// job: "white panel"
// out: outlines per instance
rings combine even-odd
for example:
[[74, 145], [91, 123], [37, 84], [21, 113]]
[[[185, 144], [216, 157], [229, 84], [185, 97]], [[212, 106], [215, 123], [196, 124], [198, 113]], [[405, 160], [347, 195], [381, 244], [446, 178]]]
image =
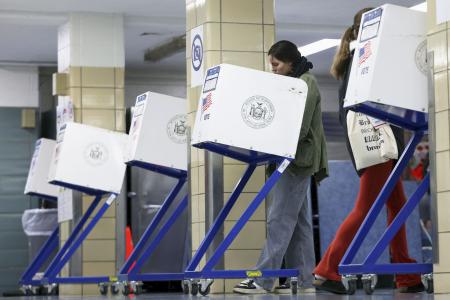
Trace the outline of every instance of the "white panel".
[[125, 165], [123, 161], [125, 148], [128, 141], [128, 135], [82, 124], [74, 123], [68, 123], [60, 129], [58, 136], [56, 148], [53, 156], [49, 174], [49, 182], [59, 182], [75, 186], [80, 190], [86, 188], [106, 192], [120, 193], [125, 172]]
[[0, 107], [38, 107], [38, 67], [0, 67]]
[[212, 142], [290, 158], [295, 156], [303, 116], [307, 93], [307, 84], [301, 79], [284, 76], [226, 64], [222, 64], [208, 70], [205, 77], [205, 81], [199, 103], [191, 143]]
[[124, 42], [123, 19], [122, 15], [102, 14], [72, 14], [70, 18], [71, 29], [70, 36], [71, 53], [70, 60], [70, 65], [75, 66], [112, 67], [124, 67]]
[[129, 134], [130, 141], [128, 147], [126, 161], [128, 162], [135, 161], [182, 170], [187, 170], [186, 124], [187, 122], [186, 115], [186, 100], [152, 92], [148, 92], [137, 97]]
[[385, 5], [364, 14], [362, 20], [358, 40], [358, 45], [355, 50], [345, 104], [346, 107], [368, 101], [376, 102], [403, 109], [407, 109], [424, 112], [428, 111], [427, 83], [426, 72], [426, 13], [411, 10], [407, 8], [391, 5]]
[[58, 192], [59, 188], [57, 186], [49, 184], [47, 180], [53, 152], [56, 144], [57, 143], [53, 140], [42, 138], [36, 141], [35, 148], [30, 165], [29, 171], [24, 193], [27, 194], [33, 194], [47, 196], [56, 198], [58, 196]]
[[437, 22], [438, 24], [450, 21], [450, 1], [446, 0], [436, 0], [436, 16]]

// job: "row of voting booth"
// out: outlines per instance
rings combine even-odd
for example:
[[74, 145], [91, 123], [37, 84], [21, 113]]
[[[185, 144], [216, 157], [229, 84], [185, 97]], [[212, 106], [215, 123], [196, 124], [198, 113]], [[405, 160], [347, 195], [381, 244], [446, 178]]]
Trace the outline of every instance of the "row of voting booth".
[[[67, 123], [60, 128], [56, 141], [40, 139], [37, 143], [24, 193], [54, 199], [58, 197], [59, 186], [92, 195], [95, 199], [51, 262], [40, 279], [34, 277], [48, 254], [58, 245], [58, 227], [23, 276], [21, 282], [28, 291], [32, 286], [45, 285], [50, 293], [56, 284], [75, 283], [99, 283], [101, 294], [106, 294], [109, 285], [112, 293], [140, 293], [141, 281], [182, 280], [185, 293], [208, 295], [214, 278], [291, 277], [292, 292], [296, 294], [298, 270], [290, 269], [266, 270], [219, 270], [215, 268], [224, 253], [282, 175], [295, 156], [308, 90], [307, 84], [299, 79], [226, 64], [221, 64], [206, 71], [191, 139], [187, 141], [186, 103], [184, 99], [148, 92], [137, 97], [128, 135], [76, 123]], [[352, 264], [352, 260], [365, 236], [388, 197], [417, 144], [427, 130], [426, 64], [424, 60], [425, 14], [393, 5], [384, 5], [363, 15], [346, 98], [345, 106], [397, 126], [413, 131], [414, 135], [341, 263], [340, 270], [349, 293], [356, 289], [356, 275], [363, 274], [365, 292], [372, 293], [376, 283], [376, 274], [405, 273], [432, 273], [431, 264], [395, 264], [377, 265], [376, 260], [422, 197], [429, 185], [429, 177], [425, 179], [361, 266]], [[59, 277], [59, 273], [121, 191], [127, 165], [176, 178], [178, 182], [170, 192], [115, 279], [107, 276], [87, 277]], [[189, 143], [193, 146], [223, 155], [246, 163], [248, 167], [183, 273], [140, 273], [141, 268], [188, 204], [188, 194], [174, 203], [187, 179], [187, 148]], [[277, 170], [270, 176], [230, 231], [200, 269], [200, 263], [257, 166], [277, 162]], [[94, 211], [104, 196], [110, 197], [94, 215]], [[427, 276], [426, 284], [431, 288], [432, 278]], [[176, 205], [175, 209], [168, 213], [171, 205]]]

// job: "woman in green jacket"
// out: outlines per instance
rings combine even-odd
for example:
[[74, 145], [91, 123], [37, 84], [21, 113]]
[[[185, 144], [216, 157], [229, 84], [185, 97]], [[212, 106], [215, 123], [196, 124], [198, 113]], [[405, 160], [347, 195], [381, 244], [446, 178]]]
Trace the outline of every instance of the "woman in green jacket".
[[[299, 270], [300, 274], [298, 280], [300, 292], [314, 292], [312, 271], [315, 265], [314, 247], [310, 205], [307, 199], [307, 193], [312, 175], [317, 183], [328, 176], [328, 171], [325, 138], [322, 122], [321, 99], [316, 80], [313, 75], [308, 72], [313, 66], [298, 50], [296, 45], [288, 41], [279, 41], [272, 46], [267, 54], [273, 73], [302, 79], [307, 83], [308, 91], [304, 114], [295, 158], [283, 174], [273, 190], [273, 200], [268, 212], [267, 225], [267, 239], [256, 266], [257, 270], [272, 269], [280, 269], [284, 256], [286, 268]], [[257, 278], [255, 279], [246, 279], [234, 288], [234, 292], [246, 294], [261, 294], [273, 290], [275, 278]], [[290, 281], [275, 288], [275, 293], [290, 293]]]

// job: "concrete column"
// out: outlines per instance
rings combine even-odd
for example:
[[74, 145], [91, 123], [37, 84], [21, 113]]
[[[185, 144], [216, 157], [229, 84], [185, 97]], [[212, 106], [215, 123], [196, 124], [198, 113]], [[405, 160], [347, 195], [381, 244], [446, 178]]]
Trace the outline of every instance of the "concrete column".
[[[71, 14], [68, 22], [60, 27], [58, 33], [58, 73], [66, 73], [68, 77], [66, 81], [66, 96], [59, 96], [58, 102], [67, 97], [73, 102], [74, 108], [75, 122], [87, 124], [112, 130], [125, 132], [124, 75], [124, 46], [123, 19], [122, 15], [100, 14], [81, 14]], [[108, 275], [115, 276], [117, 255], [116, 250], [116, 210], [113, 204], [82, 245], [81, 250], [81, 276], [87, 276]], [[98, 295], [99, 291], [97, 285], [60, 285], [60, 295]], [[81, 211], [85, 212], [94, 198], [83, 194], [82, 199], [74, 199], [74, 206], [82, 206]], [[61, 224], [61, 243], [66, 240], [70, 231], [69, 221]], [[66, 277], [69, 273], [69, 268], [67, 265], [61, 275]]]
[[450, 125], [449, 70], [450, 29], [449, 22], [436, 25], [436, 0], [428, 0], [428, 51], [434, 51], [434, 71], [435, 93], [435, 111], [434, 116], [435, 124], [435, 129], [433, 139], [435, 142], [435, 148], [431, 147], [431, 151], [435, 151], [436, 163], [436, 191], [437, 207], [437, 214], [438, 218], [436, 226], [438, 241], [439, 263], [434, 265], [434, 287], [435, 293], [450, 293], [450, 256], [447, 254], [450, 249], [450, 139]]
[[[200, 25], [204, 26], [203, 56], [205, 69], [220, 63], [228, 63], [260, 70], [270, 70], [266, 59], [268, 50], [274, 41], [274, 0], [186, 0], [187, 18], [187, 73], [188, 110], [190, 126], [193, 126], [199, 98], [201, 91], [201, 86], [191, 88], [191, 59], [190, 30]], [[240, 269], [253, 268], [258, 258], [265, 239], [265, 205], [263, 204], [224, 255], [223, 265], [224, 269]], [[205, 235], [206, 206], [205, 187], [208, 188], [205, 175], [209, 161], [205, 159], [205, 152], [191, 147], [191, 183], [192, 247], [194, 252]], [[249, 202], [253, 199], [265, 181], [264, 167], [258, 167], [225, 223], [222, 233], [226, 234], [232, 227]], [[245, 169], [245, 165], [235, 160], [224, 157], [220, 176], [223, 178], [219, 184], [223, 184], [219, 190], [223, 190], [223, 201], [227, 200]], [[239, 280], [216, 280], [212, 288], [212, 293], [231, 292], [233, 287]]]

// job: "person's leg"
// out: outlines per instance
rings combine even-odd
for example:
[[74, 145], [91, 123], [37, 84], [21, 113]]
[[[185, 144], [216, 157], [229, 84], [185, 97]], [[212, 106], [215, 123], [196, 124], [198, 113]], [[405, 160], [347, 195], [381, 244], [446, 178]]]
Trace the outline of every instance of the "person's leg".
[[315, 264], [314, 242], [313, 238], [312, 221], [310, 205], [309, 200], [305, 191], [302, 205], [298, 216], [298, 220], [293, 234], [285, 255], [285, 265], [287, 269], [298, 269], [300, 274], [298, 280], [300, 288], [312, 288], [313, 278], [312, 274]]
[[[280, 269], [282, 261], [292, 237], [297, 221], [301, 201], [302, 193], [305, 194], [309, 184], [309, 177], [303, 178], [299, 181], [299, 178], [286, 171], [274, 189], [273, 200], [268, 212], [267, 223], [267, 238], [256, 267], [257, 270], [270, 269]], [[275, 280], [274, 278], [259, 278], [254, 281], [267, 290], [271, 290]]]
[[[390, 250], [392, 262], [397, 263], [416, 263], [416, 261], [409, 256], [405, 225], [403, 225], [390, 243]], [[402, 181], [399, 179], [387, 203], [388, 211], [387, 218], [390, 225], [405, 203], [406, 199], [404, 192]], [[405, 287], [409, 287], [421, 284], [421, 279], [419, 274], [400, 274], [396, 276], [396, 284], [398, 288]]]
[[[341, 277], [338, 272], [338, 266], [348, 247], [352, 241], [357, 231], [362, 223], [388, 177], [392, 167], [392, 161], [366, 168], [360, 179], [360, 189], [353, 209], [340, 226], [337, 231], [334, 239], [329, 246], [313, 273], [329, 280], [340, 281]], [[321, 226], [325, 226], [322, 222]]]

